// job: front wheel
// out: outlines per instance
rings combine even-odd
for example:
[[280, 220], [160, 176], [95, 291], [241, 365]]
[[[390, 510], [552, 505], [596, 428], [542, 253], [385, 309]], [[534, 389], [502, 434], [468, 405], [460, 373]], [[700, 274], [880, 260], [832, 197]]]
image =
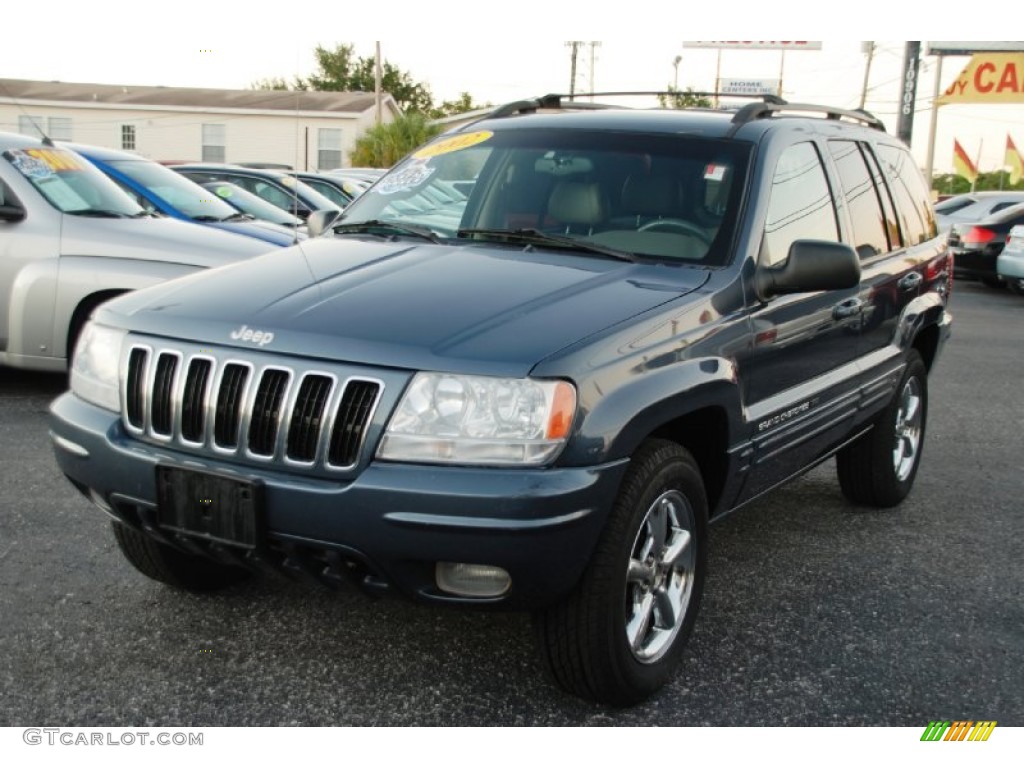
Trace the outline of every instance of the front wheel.
[[123, 555], [138, 571], [150, 578], [181, 589], [197, 592], [216, 591], [249, 577], [248, 571], [184, 553], [155, 540], [143, 533], [115, 521], [112, 525], [116, 542]]
[[1024, 278], [1004, 278], [1006, 286], [1015, 294], [1019, 296], [1024, 296]]
[[633, 458], [604, 531], [580, 584], [567, 599], [536, 616], [542, 655], [556, 681], [572, 694], [621, 707], [639, 702], [666, 684], [675, 670], [698, 613], [706, 567], [707, 501], [699, 468], [690, 454], [677, 444], [658, 439], [644, 443]]
[[924, 441], [927, 413], [927, 371], [918, 351], [912, 350], [909, 355], [906, 368], [898, 386], [894, 398], [880, 416], [872, 430], [837, 453], [837, 472], [842, 491], [851, 501], [874, 507], [891, 507], [897, 505], [909, 494], [919, 467]]

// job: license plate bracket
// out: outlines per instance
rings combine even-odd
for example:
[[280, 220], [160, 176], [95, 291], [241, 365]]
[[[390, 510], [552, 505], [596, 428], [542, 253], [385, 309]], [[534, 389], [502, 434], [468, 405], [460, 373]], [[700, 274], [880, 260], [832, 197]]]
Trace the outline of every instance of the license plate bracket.
[[156, 466], [157, 499], [157, 521], [161, 528], [202, 540], [254, 550], [260, 547], [265, 539], [263, 496], [263, 486], [260, 481], [207, 471], [162, 465]]

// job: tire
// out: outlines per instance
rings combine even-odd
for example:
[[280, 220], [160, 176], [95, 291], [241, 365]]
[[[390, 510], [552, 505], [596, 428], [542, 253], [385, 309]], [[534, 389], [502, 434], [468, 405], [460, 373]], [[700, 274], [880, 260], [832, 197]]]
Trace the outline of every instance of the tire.
[[856, 503], [878, 508], [892, 507], [903, 501], [911, 490], [919, 466], [924, 442], [927, 417], [927, 370], [917, 350], [912, 350], [909, 354], [906, 367], [893, 399], [879, 417], [871, 431], [837, 453], [837, 473], [842, 491], [847, 498]]
[[1004, 278], [1006, 286], [1016, 295], [1020, 296], [1024, 296], [1024, 278]]
[[180, 589], [197, 592], [215, 591], [239, 582], [249, 576], [248, 571], [184, 553], [165, 545], [134, 529], [119, 523], [112, 523], [115, 538], [121, 551], [129, 562], [140, 572], [150, 578]]
[[698, 613], [706, 571], [707, 501], [699, 468], [690, 454], [678, 445], [661, 439], [645, 442], [634, 456], [598, 545], [581, 581], [569, 597], [535, 616], [543, 661], [556, 682], [571, 694], [606, 704], [626, 706], [640, 702], [662, 687], [674, 673]]
[[983, 277], [979, 280], [986, 286], [993, 289], [1003, 289], [1005, 286], [1001, 279], [997, 277]]

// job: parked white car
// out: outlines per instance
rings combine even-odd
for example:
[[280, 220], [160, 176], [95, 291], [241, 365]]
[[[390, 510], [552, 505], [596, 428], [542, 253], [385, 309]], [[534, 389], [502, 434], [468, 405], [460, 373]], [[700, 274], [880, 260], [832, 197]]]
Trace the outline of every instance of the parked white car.
[[1013, 226], [1007, 238], [1006, 244], [1003, 250], [997, 258], [997, 274], [1013, 292], [1019, 295], [1024, 295], [1024, 225]]
[[985, 191], [955, 195], [936, 204], [934, 208], [937, 227], [940, 232], [948, 231], [954, 223], [979, 221], [1001, 210], [1024, 202], [1024, 191]]

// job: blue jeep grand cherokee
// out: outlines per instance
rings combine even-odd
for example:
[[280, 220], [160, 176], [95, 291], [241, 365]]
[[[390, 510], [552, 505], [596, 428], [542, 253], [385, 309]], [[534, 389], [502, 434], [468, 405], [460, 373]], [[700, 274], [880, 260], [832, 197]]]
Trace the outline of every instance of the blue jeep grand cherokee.
[[114, 519], [113, 532], [126, 558], [146, 576], [186, 589], [213, 589], [266, 566], [327, 585], [347, 584], [433, 602], [533, 610], [545, 664], [560, 684], [578, 695], [616, 704], [636, 703], [671, 676], [696, 617], [705, 577], [708, 523], [835, 454], [841, 491], [858, 503], [886, 508], [907, 496], [921, 462], [927, 411], [927, 377], [948, 334], [950, 270], [923, 180], [907, 150], [869, 114], [766, 101], [732, 111], [584, 109], [547, 97], [509, 105], [414, 152], [336, 219], [315, 213], [310, 225], [326, 234], [292, 248], [124, 296], [97, 309], [78, 346], [68, 393], [53, 403], [52, 429], [58, 463], [74, 485]]

